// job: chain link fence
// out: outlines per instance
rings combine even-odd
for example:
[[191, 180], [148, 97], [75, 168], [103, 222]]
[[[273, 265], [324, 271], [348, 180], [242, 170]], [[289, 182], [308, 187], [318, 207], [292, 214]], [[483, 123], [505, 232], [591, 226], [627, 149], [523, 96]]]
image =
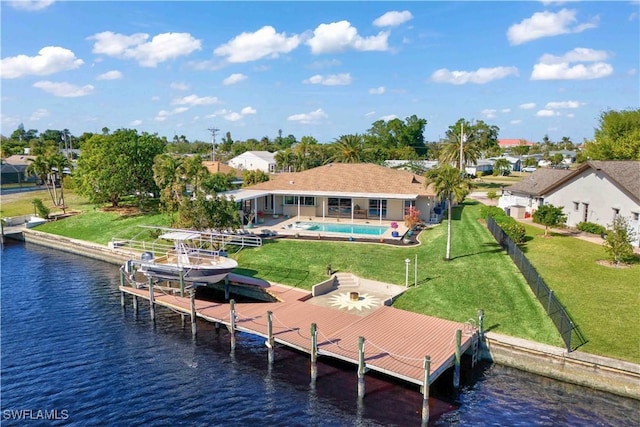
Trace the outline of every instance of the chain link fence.
[[487, 222], [488, 228], [496, 240], [507, 252], [525, 278], [531, 289], [550, 317], [558, 330], [563, 340], [568, 351], [572, 351], [585, 344], [587, 340], [564, 307], [558, 300], [551, 289], [547, 285], [521, 250], [497, 224], [492, 217], [488, 217]]

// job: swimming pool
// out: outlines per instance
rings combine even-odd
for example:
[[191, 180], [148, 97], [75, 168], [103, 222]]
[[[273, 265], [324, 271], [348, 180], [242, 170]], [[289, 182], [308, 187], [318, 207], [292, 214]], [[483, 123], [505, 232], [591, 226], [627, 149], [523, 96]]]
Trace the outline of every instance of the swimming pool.
[[333, 233], [339, 233], [355, 235], [380, 236], [389, 228], [385, 226], [365, 225], [353, 224], [325, 223], [309, 222], [301, 222], [299, 223], [293, 224], [292, 229], [298, 229], [304, 231], [324, 232]]

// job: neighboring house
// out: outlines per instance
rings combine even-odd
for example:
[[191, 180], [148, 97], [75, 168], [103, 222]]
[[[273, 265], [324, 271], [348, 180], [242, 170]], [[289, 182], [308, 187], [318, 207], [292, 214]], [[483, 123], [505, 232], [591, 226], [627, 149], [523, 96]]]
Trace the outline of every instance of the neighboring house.
[[498, 157], [492, 157], [485, 160], [487, 160], [492, 161], [494, 164], [497, 159], [503, 158], [507, 159], [510, 165], [510, 170], [513, 171], [521, 171], [522, 160], [518, 157], [506, 156], [502, 156]]
[[510, 209], [513, 207], [524, 207], [525, 212], [531, 214], [546, 201], [547, 191], [550, 187], [561, 179], [572, 173], [571, 171], [560, 169], [539, 169], [529, 175], [519, 182], [503, 189], [503, 193], [498, 201], [498, 206], [504, 209]]
[[399, 169], [411, 171], [411, 165], [416, 166], [426, 171], [430, 169], [434, 168], [438, 166], [438, 161], [428, 160], [385, 160], [384, 165], [390, 168], [395, 169]]
[[514, 147], [516, 147], [522, 145], [529, 146], [533, 146], [533, 143], [524, 139], [498, 139], [498, 144], [501, 149], [508, 150]]
[[552, 158], [557, 154], [561, 154], [563, 158], [562, 163], [567, 164], [565, 165], [570, 165], [576, 161], [576, 157], [577, 155], [576, 151], [568, 150], [559, 150], [555, 151], [549, 151], [549, 157]]
[[242, 171], [245, 170], [260, 170], [266, 173], [274, 173], [276, 164], [275, 154], [267, 151], [247, 151], [235, 157], [228, 161], [228, 165], [234, 168]]
[[11, 184], [29, 182], [36, 182], [36, 176], [25, 176], [25, 172], [30, 163], [30, 161], [35, 159], [37, 156], [21, 155], [13, 155], [1, 160], [0, 171], [0, 184]]
[[556, 182], [546, 189], [545, 203], [563, 207], [563, 211], [567, 216], [567, 226], [574, 227], [580, 222], [592, 222], [606, 227], [611, 224], [616, 215], [626, 217], [635, 234], [633, 241], [633, 246], [640, 247], [640, 161], [590, 161], [583, 164], [566, 176]]
[[210, 174], [214, 174], [221, 173], [226, 175], [228, 174], [232, 174], [236, 177], [242, 179], [242, 173], [238, 170], [223, 163], [216, 161], [202, 161], [202, 165], [206, 167]]
[[349, 220], [358, 219], [402, 221], [408, 208], [415, 207], [420, 211], [420, 218], [425, 221], [433, 220], [433, 216], [436, 199], [432, 188], [425, 188], [425, 177], [409, 172], [367, 163], [352, 164], [334, 163], [295, 173], [284, 173], [272, 176], [269, 181], [260, 183], [238, 190], [229, 191], [222, 194], [239, 202], [243, 212], [255, 220], [258, 212], [273, 215], [283, 215], [291, 217], [328, 217]]
[[493, 171], [495, 160], [489, 159], [481, 159], [476, 161], [478, 162], [474, 165], [465, 166], [465, 171], [468, 175], [477, 176], [477, 172], [481, 172], [485, 175], [490, 175]]
[[627, 218], [634, 234], [633, 245], [640, 248], [640, 161], [588, 161], [574, 170], [554, 169], [539, 169], [518, 183], [504, 189], [504, 193], [499, 200], [498, 206], [505, 209], [524, 206], [526, 212], [532, 213], [540, 206], [548, 203], [562, 208], [567, 217], [566, 226], [574, 227], [580, 222], [591, 222], [607, 227], [616, 216], [621, 215]]

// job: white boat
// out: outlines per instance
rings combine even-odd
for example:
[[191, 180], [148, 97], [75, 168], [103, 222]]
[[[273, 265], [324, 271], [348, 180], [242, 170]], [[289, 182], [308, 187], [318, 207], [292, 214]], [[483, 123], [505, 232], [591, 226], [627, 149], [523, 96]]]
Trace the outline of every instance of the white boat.
[[173, 248], [159, 254], [149, 251], [142, 252], [139, 271], [148, 277], [174, 281], [179, 281], [182, 275], [184, 282], [208, 284], [221, 282], [234, 269], [239, 265], [236, 261], [225, 256], [226, 252], [217, 250], [205, 249], [200, 246], [201, 238], [201, 233], [188, 231], [169, 231], [159, 236], [159, 239], [173, 241]]

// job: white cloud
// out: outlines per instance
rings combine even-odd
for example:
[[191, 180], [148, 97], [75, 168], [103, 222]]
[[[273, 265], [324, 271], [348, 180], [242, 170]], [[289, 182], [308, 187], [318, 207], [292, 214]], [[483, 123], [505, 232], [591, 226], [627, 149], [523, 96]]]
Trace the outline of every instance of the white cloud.
[[219, 103], [219, 99], [216, 97], [200, 97], [194, 94], [179, 98], [175, 98], [172, 102], [173, 105], [184, 105], [195, 106], [210, 105]]
[[349, 21], [345, 20], [328, 24], [321, 24], [313, 31], [313, 35], [306, 43], [310, 46], [312, 54], [319, 54], [341, 52], [350, 49], [362, 51], [384, 51], [388, 50], [388, 43], [389, 32], [381, 32], [375, 36], [363, 37], [359, 35], [357, 29], [351, 25]]
[[149, 41], [149, 35], [144, 33], [136, 33], [130, 36], [114, 33], [110, 31], [106, 31], [89, 36], [86, 40], [95, 40], [92, 52], [123, 59], [133, 59], [142, 67], [155, 67], [160, 63], [183, 56], [188, 55], [194, 51], [201, 50], [201, 41], [192, 37], [189, 33], [162, 33], [155, 36]]
[[226, 120], [234, 122], [242, 119], [243, 117], [240, 113], [234, 112], [233, 112], [226, 114], [224, 117]]
[[348, 85], [353, 81], [349, 73], [341, 73], [343, 74], [329, 75], [325, 76], [321, 75], [315, 75], [306, 80], [303, 81], [303, 83], [310, 84], [319, 84], [329, 86], [344, 85]]
[[496, 116], [497, 110], [495, 109], [483, 109], [481, 112], [481, 114], [485, 116], [485, 118], [489, 119], [497, 117]]
[[576, 21], [576, 10], [563, 9], [556, 13], [547, 11], [534, 13], [530, 18], [525, 19], [518, 24], [511, 25], [507, 32], [507, 37], [511, 45], [518, 45], [530, 41], [545, 37], [549, 37], [569, 33], [578, 33], [588, 29], [597, 27], [598, 17], [594, 18], [592, 22], [575, 25]]
[[92, 93], [95, 87], [91, 85], [87, 85], [80, 87], [69, 83], [63, 82], [58, 83], [49, 81], [40, 81], [33, 84], [33, 87], [39, 88], [55, 96], [62, 97], [79, 97], [88, 95]]
[[185, 91], [189, 89], [189, 85], [183, 82], [173, 82], [170, 84], [170, 88], [176, 90]]
[[475, 71], [451, 71], [447, 69], [440, 69], [434, 72], [431, 77], [432, 81], [439, 83], [448, 83], [458, 85], [469, 83], [484, 84], [494, 80], [501, 79], [513, 75], [518, 76], [518, 71], [516, 67], [496, 67], [492, 68], [480, 68]]
[[248, 78], [247, 76], [241, 73], [236, 73], [232, 74], [223, 80], [223, 84], [226, 85], [232, 85], [240, 82]]
[[511, 109], [509, 108], [505, 108], [501, 109], [501, 112], [504, 113], [510, 113], [511, 111]]
[[32, 11], [36, 11], [44, 9], [51, 5], [56, 1], [52, 0], [20, 0], [18, 1], [12, 1], [8, 2], [13, 8], [21, 10]]
[[379, 120], [388, 121], [393, 120], [398, 118], [398, 116], [394, 114], [389, 114], [391, 115], [387, 115], [379, 117]]
[[580, 106], [580, 102], [576, 101], [563, 101], [561, 102], [548, 102], [545, 107], [547, 109], [556, 109], [577, 108]]
[[309, 113], [294, 114], [288, 117], [287, 120], [292, 121], [296, 121], [302, 124], [318, 124], [324, 119], [328, 117], [326, 113], [320, 108], [316, 110]]
[[129, 123], [130, 128], [131, 127], [134, 127], [139, 126], [144, 122], [141, 120], [134, 120]]
[[385, 87], [383, 86], [381, 86], [377, 88], [372, 88], [368, 90], [369, 94], [376, 94], [374, 95], [384, 94], [385, 92]]
[[535, 64], [531, 76], [531, 80], [585, 80], [596, 79], [606, 77], [613, 73], [613, 68], [609, 63], [599, 62], [590, 65], [578, 64], [571, 67], [569, 63], [555, 64], [547, 64], [541, 63]]
[[31, 115], [29, 119], [31, 121], [37, 121], [43, 118], [50, 116], [50, 112], [48, 110], [44, 109], [41, 108], [34, 111]]
[[383, 27], [396, 26], [408, 21], [414, 18], [410, 11], [406, 10], [401, 12], [397, 11], [391, 11], [384, 14], [373, 21], [373, 26]]
[[153, 119], [156, 121], [163, 121], [167, 120], [168, 117], [178, 114], [182, 113], [188, 110], [188, 108], [184, 107], [178, 107], [170, 111], [166, 110], [162, 110], [158, 112], [157, 116]]
[[276, 33], [275, 29], [271, 26], [265, 26], [253, 33], [242, 33], [231, 40], [227, 43], [216, 48], [213, 53], [218, 56], [226, 57], [227, 61], [233, 63], [243, 63], [258, 60], [267, 57], [272, 58], [276, 58], [281, 54], [288, 53], [297, 48], [301, 41], [301, 37], [297, 35], [287, 37], [286, 33]]
[[17, 56], [4, 58], [0, 62], [0, 77], [10, 79], [17, 78], [29, 75], [49, 75], [57, 72], [75, 69], [81, 66], [84, 62], [83, 60], [76, 58], [74, 53], [70, 50], [65, 48], [54, 46], [48, 46], [43, 48], [39, 51], [37, 56], [31, 57], [22, 54]]
[[153, 96], [150, 98], [152, 99], [150, 100], [155, 102], [160, 100], [160, 97], [158, 96]]
[[569, 113], [565, 115], [565, 117], [570, 118], [574, 118], [575, 116], [575, 114], [573, 113]]
[[120, 71], [115, 70], [111, 70], [111, 71], [106, 72], [97, 76], [95, 80], [115, 80], [120, 79], [124, 76], [123, 75]]
[[627, 71], [627, 75], [632, 76], [633, 76], [637, 75], [638, 71], [636, 68], [632, 68]]
[[551, 117], [559, 115], [557, 112], [549, 109], [542, 109], [544, 110], [539, 110], [536, 114], [536, 116], [541, 117]]
[[256, 114], [257, 111], [252, 107], [250, 106], [246, 106], [248, 107], [244, 107], [241, 111], [242, 116], [243, 115]]
[[521, 124], [522, 122], [522, 120], [518, 119], [514, 120], [512, 120], [511, 119], [510, 124]]
[[577, 47], [561, 56], [546, 54], [542, 55], [539, 60], [540, 63], [549, 64], [559, 64], [577, 62], [590, 62], [603, 61], [608, 59], [609, 55], [606, 51]]
[[370, 117], [374, 115], [375, 115], [375, 111], [369, 111], [371, 112], [367, 112], [365, 115], [365, 117]]
[[522, 109], [532, 109], [536, 107], [536, 103], [530, 102], [532, 103], [524, 103], [519, 105], [519, 108]]

